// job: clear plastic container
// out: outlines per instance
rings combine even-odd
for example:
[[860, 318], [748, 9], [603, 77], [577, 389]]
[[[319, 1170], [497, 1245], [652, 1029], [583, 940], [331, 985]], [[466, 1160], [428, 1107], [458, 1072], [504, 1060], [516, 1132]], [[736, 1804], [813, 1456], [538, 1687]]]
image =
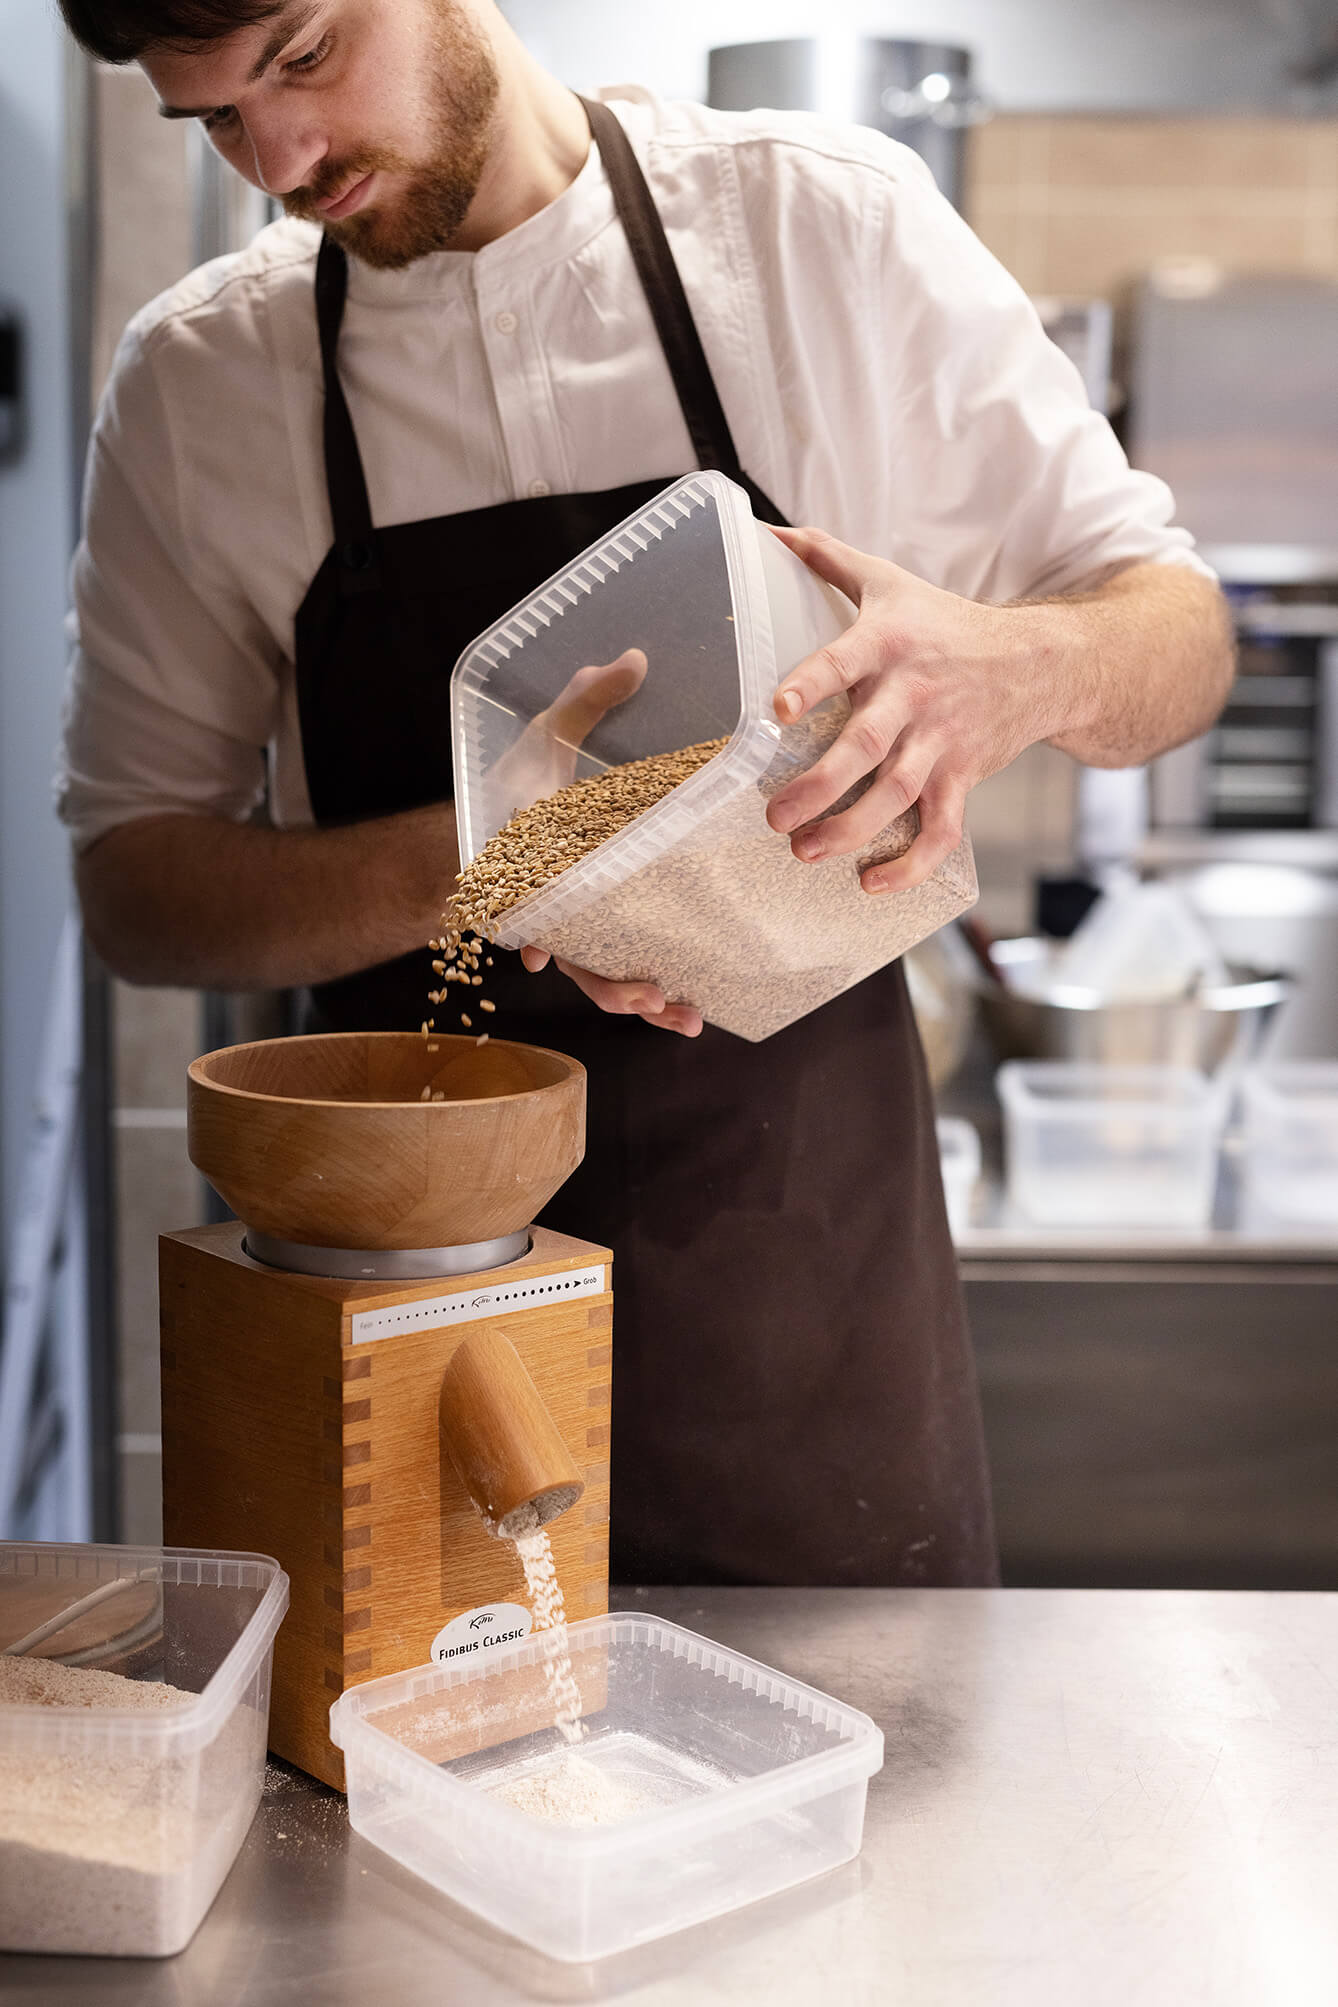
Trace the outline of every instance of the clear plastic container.
[[257, 1555], [128, 1546], [0, 1543], [0, 1653], [28, 1640], [24, 1660], [107, 1673], [184, 1690], [186, 1701], [140, 1710], [103, 1705], [0, 1705], [0, 1951], [163, 1957], [189, 1942], [229, 1871], [259, 1803], [265, 1764], [273, 1640], [288, 1604], [288, 1579], [274, 1560]]
[[[682, 785], [563, 873], [512, 905], [493, 932], [504, 947], [535, 943], [612, 979], [655, 980], [674, 999], [696, 1003], [708, 1021], [755, 1041], [769, 1035], [884, 965], [975, 902], [977, 881], [967, 840], [919, 889], [870, 897], [857, 882], [863, 865], [904, 851], [915, 823], [903, 816], [854, 857], [803, 865], [765, 821], [765, 802], [824, 751], [849, 713], [846, 698], [834, 698], [796, 726], [779, 727], [771, 705], [776, 687], [800, 661], [848, 627], [854, 610], [753, 517], [745, 492], [719, 474], [705, 471], [679, 480], [480, 637], [459, 659], [452, 682], [456, 806], [462, 861], [469, 863], [511, 815], [571, 782], [627, 762], [725, 737], [729, 744]], [[613, 662], [629, 646], [646, 651], [649, 669], [637, 693], [607, 711], [578, 744], [555, 739], [546, 714], [580, 668]]]
[[972, 1198], [982, 1169], [982, 1147], [979, 1133], [972, 1123], [959, 1117], [941, 1116], [935, 1120], [941, 1170], [950, 1229], [955, 1237], [961, 1234], [969, 1227]]
[[1251, 1218], [1325, 1229], [1338, 1236], [1338, 1061], [1292, 1061], [1245, 1068], [1240, 1077], [1243, 1118], [1243, 1179]]
[[1008, 1196], [1016, 1210], [1038, 1224], [1068, 1227], [1202, 1228], [1211, 1218], [1219, 1143], [1227, 1106], [1227, 1089], [1191, 1069], [1166, 1066], [1139, 1067], [1058, 1061], [1010, 1062], [998, 1069], [998, 1089], [1004, 1109]]
[[[576, 1961], [600, 1958], [783, 1890], [853, 1858], [861, 1844], [868, 1778], [882, 1766], [884, 1738], [868, 1716], [679, 1627], [648, 1616], [613, 1615], [575, 1623], [567, 1629], [573, 1672], [583, 1697], [585, 1739], [572, 1751], [556, 1730], [544, 1669], [552, 1638], [542, 1632], [485, 1660], [427, 1666], [350, 1689], [331, 1708], [331, 1738], [345, 1751], [350, 1818], [356, 1830], [448, 1896], [553, 1958]], [[601, 1813], [607, 1823], [567, 1823], [503, 1801], [498, 1792], [587, 1819]]]
[[1226, 964], [1201, 918], [1177, 887], [1157, 882], [1135, 882], [1100, 896], [1071, 936], [1055, 953], [1049, 971], [1050, 985], [1058, 1003], [1068, 1002], [1067, 991], [1091, 992], [1086, 1000], [1109, 1004], [1168, 1001], [1224, 985], [1229, 980]]

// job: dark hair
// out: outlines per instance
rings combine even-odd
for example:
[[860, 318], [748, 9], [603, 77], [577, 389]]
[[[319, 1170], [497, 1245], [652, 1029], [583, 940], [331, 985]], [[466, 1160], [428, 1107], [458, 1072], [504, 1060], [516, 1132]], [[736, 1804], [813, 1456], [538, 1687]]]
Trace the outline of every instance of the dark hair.
[[134, 61], [153, 45], [189, 49], [193, 46], [219, 42], [240, 28], [251, 26], [281, 12], [283, 0], [60, 0], [61, 12], [73, 36], [90, 55], [116, 66]]

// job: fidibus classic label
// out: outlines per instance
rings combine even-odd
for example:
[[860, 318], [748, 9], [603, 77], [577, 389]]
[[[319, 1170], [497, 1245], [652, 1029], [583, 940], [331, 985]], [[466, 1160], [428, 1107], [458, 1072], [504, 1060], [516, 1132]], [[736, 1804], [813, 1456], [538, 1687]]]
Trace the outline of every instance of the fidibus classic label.
[[532, 1613], [528, 1608], [514, 1603], [502, 1602], [477, 1607], [456, 1617], [439, 1632], [432, 1642], [430, 1657], [433, 1662], [445, 1662], [467, 1657], [484, 1657], [490, 1649], [524, 1639], [532, 1630]]

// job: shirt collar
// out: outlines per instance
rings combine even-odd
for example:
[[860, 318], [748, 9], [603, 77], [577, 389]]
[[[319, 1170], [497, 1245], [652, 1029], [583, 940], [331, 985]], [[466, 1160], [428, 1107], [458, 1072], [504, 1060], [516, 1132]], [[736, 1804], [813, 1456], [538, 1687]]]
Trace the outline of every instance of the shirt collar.
[[[613, 218], [614, 203], [599, 151], [592, 138], [583, 167], [566, 189], [551, 203], [512, 230], [476, 252], [443, 251], [430, 254], [397, 271], [382, 271], [349, 256], [349, 300], [384, 305], [430, 297], [454, 290], [463, 283], [491, 289], [500, 279], [513, 280], [572, 257]], [[616, 85], [591, 93], [603, 101], [633, 101], [638, 107], [654, 105], [648, 93], [633, 85]]]

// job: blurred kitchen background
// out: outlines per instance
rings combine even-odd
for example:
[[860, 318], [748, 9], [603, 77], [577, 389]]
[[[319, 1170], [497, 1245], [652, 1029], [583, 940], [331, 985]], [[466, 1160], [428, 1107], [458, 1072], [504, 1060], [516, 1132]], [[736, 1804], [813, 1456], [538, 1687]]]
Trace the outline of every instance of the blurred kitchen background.
[[[505, 0], [504, 9], [541, 60], [576, 86], [626, 79], [726, 106], [789, 105], [877, 125], [920, 149], [949, 196], [1031, 295], [1139, 464], [1165, 475], [1232, 596], [1243, 672], [1220, 728], [1144, 773], [1090, 776], [1041, 747], [975, 793], [970, 816], [983, 890], [976, 927], [917, 954], [911, 977], [944, 1118], [943, 1139], [990, 1436], [1006, 1580], [1016, 1583], [1338, 1585], [1338, 816], [1338, 0], [937, 0], [934, 6], [679, 1], [673, 9], [615, 7], [606, 0]], [[0, 1130], [6, 1305], [0, 1368], [0, 1535], [158, 1539], [157, 1234], [206, 1218], [205, 1190], [185, 1157], [184, 1068], [200, 1050], [281, 1027], [284, 1002], [128, 989], [91, 964], [70, 921], [67, 854], [48, 799], [65, 655], [61, 629], [86, 427], [122, 325], [137, 307], [200, 260], [240, 245], [265, 219], [264, 203], [229, 178], [191, 125], [159, 121], [140, 73], [90, 68], [40, 0], [0, 1], [0, 442]], [[1050, 1076], [1015, 1075], [1010, 1189], [994, 1068], [1006, 1057], [1187, 1062], [1214, 1080], [1171, 1125], [1196, 1160], [1161, 1217], [1138, 1220], [1102, 1176], [1098, 1146], [1155, 1143], [1158, 1116], [1136, 1100], [1089, 1123], [1087, 1161], [1064, 1156]], [[1173, 889], [1200, 954], [1192, 996], [1121, 1017], [1092, 992], [1037, 987], [1100, 891], [1083, 935], [1139, 876]], [[1052, 1150], [1080, 1219], [1019, 1202], [1023, 1149]], [[1249, 1204], [1285, 1188], [1303, 1193], [1291, 1211]]]

